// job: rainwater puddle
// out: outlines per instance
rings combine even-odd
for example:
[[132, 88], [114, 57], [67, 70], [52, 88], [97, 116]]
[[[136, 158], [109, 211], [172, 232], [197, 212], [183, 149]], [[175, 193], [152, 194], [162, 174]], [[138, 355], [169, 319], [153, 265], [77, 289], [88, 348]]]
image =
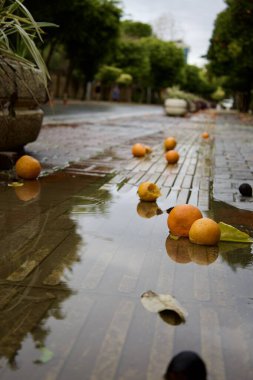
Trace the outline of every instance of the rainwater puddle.
[[[252, 245], [223, 243], [216, 247], [202, 247], [191, 244], [187, 239], [172, 240], [168, 237], [167, 214], [160, 211], [168, 208], [165, 199], [162, 204], [139, 202], [135, 188], [107, 184], [107, 177], [85, 176], [73, 176], [67, 173], [57, 173], [21, 187], [0, 186], [0, 230], [1, 236], [0, 281], [1, 334], [0, 339], [0, 379], [70, 380], [97, 379], [161, 379], [171, 358], [180, 351], [189, 350], [198, 352], [205, 362], [211, 380], [249, 380], [253, 378], [253, 333], [252, 320], [253, 306]], [[170, 312], [152, 313], [145, 309], [141, 302], [141, 294], [150, 291], [160, 294], [171, 294], [187, 312], [185, 323], [177, 323]], [[252, 234], [252, 212], [239, 211], [217, 201], [212, 207], [212, 217], [218, 221], [222, 220]]]

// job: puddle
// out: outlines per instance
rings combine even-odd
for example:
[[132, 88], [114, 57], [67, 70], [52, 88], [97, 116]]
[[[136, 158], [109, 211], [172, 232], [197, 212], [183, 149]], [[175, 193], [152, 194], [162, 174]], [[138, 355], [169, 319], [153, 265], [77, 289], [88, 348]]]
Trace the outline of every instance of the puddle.
[[[204, 247], [193, 245], [186, 239], [172, 240], [168, 237], [167, 214], [160, 211], [166, 209], [165, 201], [147, 205], [139, 202], [134, 186], [126, 191], [116, 184], [108, 184], [109, 176], [81, 176], [60, 172], [20, 187], [9, 187], [3, 184], [0, 188], [0, 232], [1, 236], [0, 285], [1, 332], [0, 341], [0, 379], [22, 379], [28, 377], [38, 380], [51, 379], [65, 380], [70, 379], [161, 379], [171, 358], [180, 351], [189, 350], [199, 353], [205, 362], [210, 378], [217, 380], [252, 379], [253, 330], [252, 325], [253, 254], [251, 245], [234, 243], [220, 243], [218, 247]], [[140, 304], [140, 297], [148, 288], [162, 294], [171, 294], [187, 309], [188, 315], [186, 322], [181, 324], [172, 312], [150, 313]], [[211, 212], [213, 219], [237, 226], [252, 235], [252, 212], [238, 210], [221, 202], [213, 202]]]

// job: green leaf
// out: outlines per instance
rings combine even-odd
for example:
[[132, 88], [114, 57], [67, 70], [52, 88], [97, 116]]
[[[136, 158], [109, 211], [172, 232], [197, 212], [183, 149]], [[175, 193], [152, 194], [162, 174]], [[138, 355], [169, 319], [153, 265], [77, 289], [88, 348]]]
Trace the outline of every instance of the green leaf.
[[54, 353], [47, 348], [45, 347], [40, 347], [41, 356], [34, 362], [40, 364], [44, 364], [46, 363], [52, 359], [54, 355]]
[[253, 239], [246, 233], [239, 230], [232, 226], [222, 222], [219, 222], [218, 224], [220, 228], [221, 232], [221, 236], [220, 240], [223, 241], [239, 242], [246, 243], [253, 243]]

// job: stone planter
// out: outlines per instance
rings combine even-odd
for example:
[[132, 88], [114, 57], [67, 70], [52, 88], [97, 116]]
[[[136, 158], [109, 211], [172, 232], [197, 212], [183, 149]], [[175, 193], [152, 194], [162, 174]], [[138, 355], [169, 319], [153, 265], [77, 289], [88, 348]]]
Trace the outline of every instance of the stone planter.
[[188, 110], [188, 106], [186, 101], [182, 99], [172, 99], [168, 98], [170, 99], [166, 99], [164, 104], [165, 110], [166, 115], [171, 116], [185, 116]]
[[18, 150], [22, 148], [28, 143], [36, 140], [42, 124], [43, 116], [43, 112], [38, 105], [47, 102], [47, 93], [42, 80], [40, 71], [9, 60], [1, 59], [0, 64], [0, 151]]

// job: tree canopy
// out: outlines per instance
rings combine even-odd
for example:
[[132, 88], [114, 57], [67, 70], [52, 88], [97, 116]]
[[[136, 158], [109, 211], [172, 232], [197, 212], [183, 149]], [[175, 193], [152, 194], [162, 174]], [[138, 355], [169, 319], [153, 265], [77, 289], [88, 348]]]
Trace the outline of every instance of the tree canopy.
[[250, 95], [253, 84], [253, 2], [250, 0], [226, 0], [227, 8], [217, 16], [207, 56], [210, 62], [209, 68], [211, 73], [220, 76], [225, 76], [226, 79], [225, 84], [226, 88], [234, 93], [237, 99], [237, 105], [240, 110], [247, 111], [250, 100]]

